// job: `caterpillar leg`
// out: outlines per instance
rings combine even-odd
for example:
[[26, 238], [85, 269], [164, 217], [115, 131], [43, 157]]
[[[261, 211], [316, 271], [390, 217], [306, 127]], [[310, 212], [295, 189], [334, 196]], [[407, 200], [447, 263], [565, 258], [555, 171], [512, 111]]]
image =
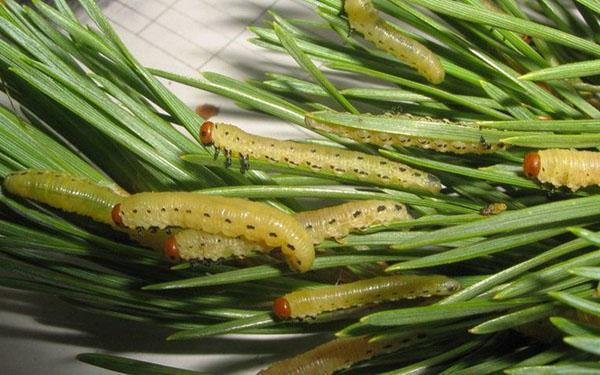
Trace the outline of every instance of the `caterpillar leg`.
[[248, 154], [244, 155], [240, 154], [240, 172], [243, 174], [248, 170], [250, 169], [249, 157]]
[[220, 153], [221, 149], [217, 147], [215, 147], [214, 150], [215, 150], [214, 152], [214, 156], [213, 157], [215, 161], [218, 157]]
[[224, 150], [224, 155], [226, 159], [225, 160], [225, 167], [228, 168], [232, 165], [232, 154], [231, 150], [225, 149]]

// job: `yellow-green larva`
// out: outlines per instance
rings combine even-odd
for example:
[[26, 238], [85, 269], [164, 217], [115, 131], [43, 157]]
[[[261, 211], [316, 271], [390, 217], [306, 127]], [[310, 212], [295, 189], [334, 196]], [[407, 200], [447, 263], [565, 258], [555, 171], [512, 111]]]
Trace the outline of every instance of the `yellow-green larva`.
[[187, 229], [179, 231], [173, 235], [165, 238], [164, 245], [164, 252], [166, 256], [175, 261], [182, 260], [208, 260], [215, 261], [221, 259], [234, 257], [241, 258], [260, 252], [268, 252], [274, 248], [260, 243], [250, 241], [244, 238], [237, 238], [228, 237], [218, 234], [213, 234], [191, 229]]
[[[413, 147], [430, 150], [438, 152], [460, 154], [467, 154], [471, 153], [476, 154], [492, 153], [507, 147], [503, 144], [499, 143], [488, 143], [483, 138], [477, 142], [454, 141], [404, 134], [398, 134], [369, 130], [355, 128], [322, 122], [310, 116], [306, 116], [305, 121], [306, 125], [314, 129], [325, 132], [331, 133], [363, 143], [368, 143], [384, 147], [389, 146]], [[466, 128], [470, 126], [463, 123], [451, 123], [446, 120], [444, 124], [452, 124], [453, 126]], [[395, 117], [405, 117], [408, 119], [418, 120], [419, 118], [409, 115], [404, 115], [400, 116], [396, 115]], [[423, 120], [431, 121], [430, 119], [424, 118]]]
[[373, 43], [379, 48], [388, 52], [403, 62], [417, 70], [419, 74], [427, 79], [431, 83], [438, 84], [444, 81], [445, 75], [444, 68], [439, 57], [426, 47], [420, 43], [404, 35], [400, 32], [389, 25], [384, 19], [380, 17], [371, 0], [344, 0], [344, 8], [349, 20], [350, 25], [356, 30], [363, 34], [364, 38]]
[[273, 304], [273, 312], [279, 319], [313, 317], [323, 312], [343, 309], [366, 304], [414, 298], [447, 295], [451, 294], [459, 289], [460, 285], [456, 280], [440, 275], [425, 276], [413, 275], [393, 275], [361, 280], [351, 283], [294, 291], [276, 299]]
[[366, 200], [362, 201], [354, 201], [330, 207], [298, 213], [294, 217], [300, 222], [313, 238], [313, 243], [319, 243], [328, 238], [340, 239], [348, 235], [352, 230], [363, 229], [376, 224], [388, 224], [392, 222], [408, 220], [412, 218], [404, 205], [394, 201], [388, 200]]
[[214, 123], [207, 121], [201, 126], [200, 139], [204, 145], [212, 145], [223, 150], [225, 155], [237, 154], [243, 160], [255, 159], [276, 162], [285, 163], [291, 167], [313, 171], [328, 171], [334, 175], [352, 177], [368, 183], [405, 188], [436, 193], [441, 190], [441, 184], [438, 178], [429, 173], [414, 169], [406, 165], [378, 156], [369, 155], [364, 153], [319, 145], [306, 144], [290, 141], [282, 141], [248, 134], [235, 126], [221, 123]]
[[213, 234], [221, 234], [228, 237], [236, 237], [241, 236], [250, 241], [262, 243], [270, 247], [280, 247], [291, 269], [303, 272], [309, 269], [315, 257], [314, 249], [310, 235], [305, 230], [292, 216], [265, 204], [244, 199], [202, 195], [189, 192], [159, 192], [157, 193], [138, 193], [122, 199], [112, 212], [113, 221], [118, 225], [130, 228], [173, 227], [198, 230]]
[[31, 169], [13, 173], [5, 177], [3, 184], [4, 189], [10, 193], [40, 202], [65, 211], [89, 217], [96, 221], [107, 224], [112, 224], [111, 213], [112, 207], [120, 201], [125, 193], [115, 189], [100, 185], [86, 178], [69, 175], [62, 172]]
[[[349, 202], [330, 207], [302, 212], [294, 215], [295, 219], [303, 226], [312, 238], [313, 243], [317, 244], [328, 238], [340, 239], [346, 236], [353, 230], [366, 228], [378, 224], [388, 224], [392, 222], [407, 220], [412, 218], [404, 205], [394, 201], [386, 200], [366, 200]], [[228, 238], [218, 235], [212, 235], [199, 231], [188, 229], [177, 233], [167, 239], [164, 244], [164, 252], [171, 259], [198, 260], [203, 259], [214, 260], [231, 257], [244, 257], [259, 252], [265, 252], [271, 249], [259, 243], [252, 242], [241, 238]]]
[[385, 340], [370, 341], [371, 336], [361, 336], [337, 338], [291, 358], [274, 363], [268, 368], [259, 372], [260, 375], [294, 375], [317, 374], [322, 375], [336, 373], [334, 372], [348, 368], [355, 364], [369, 359], [376, 356], [397, 351], [402, 347], [406, 346], [415, 341], [424, 339], [427, 335], [416, 335], [416, 336], [399, 340]]
[[584, 151], [565, 149], [547, 149], [529, 153], [525, 156], [523, 166], [525, 174], [528, 176], [537, 178], [541, 183], [549, 183], [557, 187], [566, 186], [572, 190], [575, 191], [582, 187], [586, 187], [596, 185], [600, 185], [600, 152], [590, 151]]

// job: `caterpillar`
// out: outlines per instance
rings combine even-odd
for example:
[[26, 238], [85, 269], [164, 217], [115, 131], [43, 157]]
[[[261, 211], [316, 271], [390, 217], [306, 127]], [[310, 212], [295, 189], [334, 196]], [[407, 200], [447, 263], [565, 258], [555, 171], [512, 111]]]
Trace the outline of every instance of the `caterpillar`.
[[292, 375], [317, 374], [332, 374], [337, 371], [348, 368], [355, 364], [383, 354], [394, 352], [405, 346], [416, 341], [422, 341], [428, 336], [424, 334], [420, 334], [402, 339], [370, 341], [371, 337], [367, 336], [343, 337], [332, 340], [294, 357], [281, 361], [275, 363], [268, 368], [259, 372], [260, 375], [277, 375], [281, 374]]
[[[384, 147], [389, 146], [415, 147], [444, 153], [465, 154], [471, 153], [478, 154], [492, 153], [507, 148], [503, 143], [488, 143], [482, 136], [478, 142], [470, 142], [454, 140], [445, 140], [407, 134], [398, 134], [385, 132], [354, 128], [320, 121], [308, 114], [305, 118], [305, 124], [309, 127], [317, 130], [334, 134], [363, 143], [368, 143]], [[472, 129], [472, 127], [463, 123], [453, 123], [452, 126]], [[420, 119], [411, 115], [402, 115], [401, 118], [418, 121]], [[450, 122], [444, 121], [444, 125]], [[393, 117], [400, 117], [396, 115]]]
[[591, 151], [583, 151], [563, 149], [548, 149], [535, 152], [526, 153], [523, 163], [523, 169], [526, 176], [536, 178], [543, 183], [550, 183], [556, 187], [566, 186], [574, 192], [580, 188], [600, 184], [600, 153]]
[[489, 205], [481, 209], [480, 208], [479, 214], [485, 216], [496, 215], [503, 212], [507, 210], [507, 205], [504, 203], [490, 203]]
[[410, 66], [416, 69], [418, 73], [430, 82], [434, 84], [438, 84], [444, 81], [445, 75], [445, 71], [439, 57], [426, 47], [420, 43], [404, 35], [397, 30], [388, 25], [384, 19], [380, 17], [371, 0], [344, 0], [344, 9], [348, 17], [349, 22], [352, 28], [362, 33], [365, 39], [373, 43], [379, 48], [388, 52]]
[[250, 241], [262, 243], [270, 247], [280, 247], [291, 269], [303, 272], [309, 269], [315, 257], [314, 248], [310, 236], [298, 222], [291, 216], [265, 204], [238, 198], [228, 198], [216, 196], [205, 196], [189, 192], [159, 192], [157, 193], [138, 193], [122, 199], [112, 210], [112, 217], [115, 224], [129, 228], [145, 228], [156, 227], [160, 229], [168, 227], [178, 227], [203, 231], [212, 234], [220, 234], [230, 237], [242, 237]]
[[[396, 221], [407, 220], [412, 218], [404, 205], [394, 201], [386, 200], [365, 200], [344, 203], [340, 205], [298, 213], [294, 217], [305, 229], [312, 238], [313, 244], [317, 244], [328, 238], [340, 239], [348, 235], [352, 230], [365, 228], [377, 224], [386, 224]], [[227, 238], [217, 235], [211, 235], [191, 229], [178, 232], [164, 241], [164, 252], [171, 260], [183, 260], [201, 259], [216, 260], [221, 258], [236, 257], [244, 257], [253, 253], [269, 251], [270, 248], [254, 242], [236, 238]]]
[[170, 259], [174, 261], [185, 260], [210, 260], [215, 261], [224, 258], [236, 257], [241, 258], [257, 252], [266, 252], [271, 250], [272, 248], [259, 243], [249, 241], [243, 238], [233, 238], [227, 237], [217, 234], [211, 234], [191, 229], [186, 229], [164, 239], [164, 254]]
[[378, 184], [393, 185], [409, 189], [438, 193], [441, 189], [441, 184], [438, 178], [433, 175], [381, 157], [327, 146], [307, 144], [290, 141], [281, 141], [249, 134], [234, 126], [222, 123], [214, 123], [207, 121], [201, 126], [200, 135], [200, 140], [206, 146], [214, 145], [218, 150], [222, 149], [229, 159], [235, 153], [247, 164], [250, 158], [268, 161], [285, 163], [291, 167], [313, 171], [327, 170], [341, 177], [353, 177], [369, 183]]
[[96, 221], [107, 224], [112, 224], [111, 211], [113, 206], [119, 202], [126, 193], [121, 190], [115, 189], [100, 185], [88, 179], [71, 175], [56, 171], [30, 169], [10, 174], [4, 178], [3, 186], [9, 193], [40, 202], [65, 211], [89, 217]]
[[352, 230], [365, 228], [377, 224], [387, 224], [396, 221], [400, 221], [412, 219], [405, 206], [397, 202], [388, 200], [367, 200], [363, 201], [354, 201], [335, 206], [309, 211], [302, 212], [295, 215], [296, 220], [300, 222], [313, 238], [313, 243], [319, 243], [328, 238], [340, 239], [348, 235]]
[[277, 298], [273, 301], [273, 312], [280, 319], [313, 317], [323, 312], [363, 305], [369, 303], [378, 303], [387, 301], [444, 295], [449, 295], [460, 288], [460, 284], [453, 279], [443, 276], [396, 275], [371, 278], [345, 284], [328, 286], [319, 288], [298, 290]]

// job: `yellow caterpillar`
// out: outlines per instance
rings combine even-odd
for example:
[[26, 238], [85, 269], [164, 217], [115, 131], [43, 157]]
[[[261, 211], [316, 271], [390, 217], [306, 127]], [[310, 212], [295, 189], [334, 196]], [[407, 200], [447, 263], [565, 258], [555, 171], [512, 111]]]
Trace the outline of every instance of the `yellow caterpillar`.
[[[497, 143], [489, 143], [482, 139], [476, 142], [472, 142], [453, 140], [446, 140], [407, 134], [398, 134], [355, 128], [322, 122], [309, 115], [305, 117], [305, 124], [311, 128], [354, 140], [361, 143], [368, 143], [380, 146], [394, 146], [413, 147], [430, 150], [443, 153], [447, 152], [457, 154], [466, 154], [470, 153], [477, 154], [492, 153], [506, 148], [505, 144]], [[401, 115], [408, 119], [417, 121], [419, 120], [431, 122], [433, 120], [425, 118], [421, 119], [408, 115]], [[457, 123], [451, 125], [460, 128], [467, 128], [470, 126]], [[451, 124], [444, 120], [444, 124]]]
[[350, 26], [363, 34], [364, 38], [373, 43], [379, 48], [387, 51], [408, 65], [416, 69], [420, 75], [424, 77], [430, 82], [434, 84], [438, 84], [444, 81], [445, 75], [445, 71], [438, 56], [422, 44], [404, 35], [397, 30], [388, 25], [385, 20], [380, 17], [371, 0], [344, 0], [344, 8], [349, 20]]
[[419, 297], [425, 297], [447, 295], [451, 294], [460, 288], [460, 284], [456, 280], [443, 276], [396, 275], [392, 276], [377, 277], [339, 285], [335, 285], [318, 288], [294, 291], [276, 299], [273, 304], [273, 312], [279, 319], [313, 317], [323, 312], [348, 308], [365, 304], [404, 299], [413, 299]]
[[377, 156], [331, 147], [278, 140], [249, 134], [234, 126], [222, 123], [214, 123], [207, 121], [201, 126], [200, 139], [204, 145], [212, 145], [223, 150], [226, 155], [238, 154], [243, 161], [252, 158], [261, 160], [285, 163], [291, 167], [312, 171], [329, 170], [333, 175], [353, 177], [369, 183], [399, 187], [436, 193], [441, 190], [441, 184], [438, 178], [428, 173], [414, 169], [406, 165]]
[[537, 178], [541, 183], [549, 183], [557, 187], [566, 186], [572, 190], [575, 191], [582, 187], [586, 187], [594, 185], [600, 185], [600, 153], [593, 151], [583, 151], [564, 149], [547, 149], [529, 153], [525, 156], [523, 166], [525, 174], [528, 176]]
[[[386, 200], [366, 200], [350, 202], [330, 207], [298, 213], [294, 217], [305, 229], [311, 237], [313, 244], [317, 244], [328, 238], [340, 239], [346, 236], [353, 230], [365, 228], [377, 224], [386, 224], [397, 221], [407, 220], [412, 218], [404, 205], [394, 201]], [[165, 241], [164, 250], [168, 257], [175, 260], [182, 259], [186, 260], [199, 259], [215, 260], [230, 257], [244, 257], [253, 253], [269, 251], [269, 248], [242, 238], [226, 238], [216, 235], [211, 236], [199, 231], [191, 230], [186, 230], [176, 233]]]
[[62, 172], [30, 169], [13, 173], [5, 177], [3, 184], [4, 189], [10, 193], [25, 198], [34, 200], [71, 213], [89, 217], [96, 221], [107, 224], [112, 224], [111, 213], [112, 206], [116, 205], [125, 193], [115, 189], [100, 185], [88, 179], [70, 175]]
[[228, 237], [243, 237], [247, 240], [264, 244], [269, 247], [280, 247], [291, 269], [303, 272], [309, 269], [314, 259], [314, 248], [310, 237], [301, 225], [291, 216], [265, 204], [237, 198], [228, 198], [216, 196], [205, 196], [188, 192], [159, 192], [157, 193], [138, 193], [122, 199], [112, 210], [112, 216], [115, 224], [129, 228], [174, 227], [198, 230], [212, 234], [221, 234]]
[[371, 342], [369, 336], [344, 337], [335, 339], [318, 346], [306, 352], [291, 358], [275, 363], [268, 368], [259, 372], [260, 375], [278, 375], [282, 374], [291, 375], [318, 374], [332, 374], [336, 372], [350, 367], [354, 364], [367, 360], [376, 356], [397, 351], [401, 348], [407, 346], [415, 341], [423, 340], [419, 335], [401, 340], [380, 340]]

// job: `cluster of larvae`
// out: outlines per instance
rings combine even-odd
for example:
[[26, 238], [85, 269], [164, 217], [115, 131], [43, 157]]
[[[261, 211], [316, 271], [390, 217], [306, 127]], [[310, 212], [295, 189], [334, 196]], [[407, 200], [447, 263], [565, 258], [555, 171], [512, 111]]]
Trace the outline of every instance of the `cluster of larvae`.
[[148, 192], [129, 195], [121, 189], [100, 185], [90, 180], [54, 171], [26, 170], [11, 174], [4, 179], [3, 188], [11, 194], [40, 202], [65, 211], [79, 214], [126, 232], [135, 240], [146, 246], [163, 250], [170, 258], [189, 260], [212, 260], [231, 257], [243, 257], [256, 252], [267, 252], [279, 247], [291, 269], [302, 272], [308, 270], [315, 258], [314, 245], [326, 239], [341, 239], [354, 230], [364, 228], [377, 224], [386, 224], [412, 218], [404, 205], [393, 201], [373, 200], [350, 202], [336, 206], [290, 215], [264, 203], [250, 201], [245, 199], [203, 195], [190, 192]]

